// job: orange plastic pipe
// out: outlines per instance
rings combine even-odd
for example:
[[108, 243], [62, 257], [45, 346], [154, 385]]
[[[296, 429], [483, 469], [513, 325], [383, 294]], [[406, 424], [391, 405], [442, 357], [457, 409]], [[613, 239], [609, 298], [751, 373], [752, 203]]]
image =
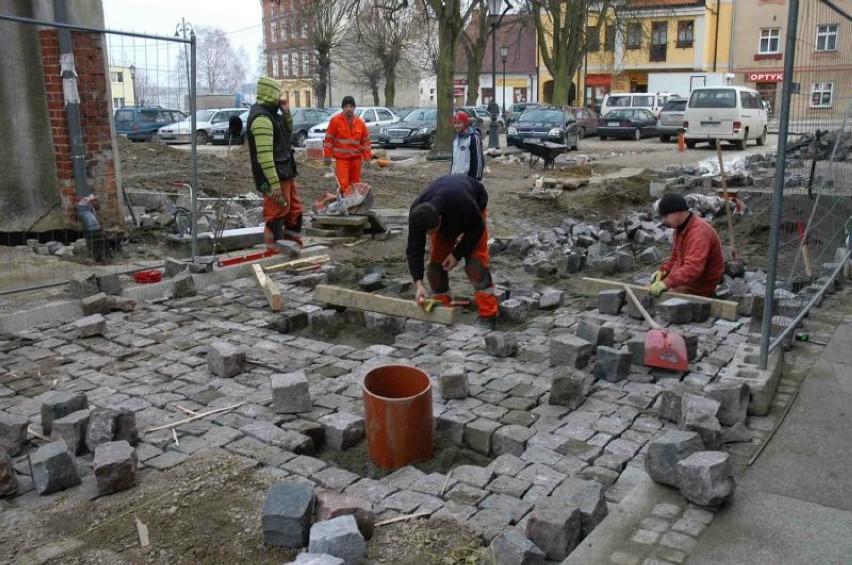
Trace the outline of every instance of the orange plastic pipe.
[[362, 389], [368, 450], [371, 459], [380, 468], [393, 469], [432, 457], [434, 450], [434, 429], [432, 405], [432, 388], [428, 375], [417, 367], [402, 365], [385, 365], [368, 371], [362, 383]]

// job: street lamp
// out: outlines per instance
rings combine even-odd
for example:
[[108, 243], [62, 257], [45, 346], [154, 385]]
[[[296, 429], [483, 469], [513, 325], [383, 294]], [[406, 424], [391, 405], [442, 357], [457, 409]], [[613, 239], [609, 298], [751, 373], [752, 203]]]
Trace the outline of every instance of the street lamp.
[[136, 85], [135, 81], [136, 75], [136, 68], [134, 64], [129, 65], [129, 69], [132, 85], [132, 91], [134, 106], [138, 106], [140, 105], [137, 100], [136, 91]]
[[497, 119], [498, 117], [499, 107], [496, 102], [496, 35], [503, 13], [503, 0], [487, 0], [487, 8], [489, 13], [490, 23], [492, 30], [491, 34], [492, 46], [492, 95], [488, 107], [489, 112], [491, 116], [491, 122], [489, 130], [489, 148], [499, 149], [499, 139]]
[[506, 62], [508, 54], [509, 48], [506, 44], [503, 44], [500, 49], [501, 58], [502, 60], [503, 80], [502, 89], [503, 115], [505, 121], [506, 109], [505, 103], [506, 99]]

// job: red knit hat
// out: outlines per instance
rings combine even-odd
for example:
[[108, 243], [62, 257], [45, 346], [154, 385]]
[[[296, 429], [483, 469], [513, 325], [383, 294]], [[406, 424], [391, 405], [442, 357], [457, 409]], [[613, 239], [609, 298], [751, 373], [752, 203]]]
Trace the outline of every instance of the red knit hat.
[[469, 125], [469, 115], [462, 111], [457, 111], [453, 116], [453, 122], [458, 121], [462, 122], [465, 125]]

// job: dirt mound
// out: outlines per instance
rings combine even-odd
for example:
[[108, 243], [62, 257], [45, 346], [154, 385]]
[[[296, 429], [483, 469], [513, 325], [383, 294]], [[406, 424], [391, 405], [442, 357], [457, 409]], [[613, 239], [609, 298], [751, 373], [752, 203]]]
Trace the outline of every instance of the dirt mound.
[[556, 201], [557, 207], [568, 215], [585, 221], [607, 219], [623, 216], [638, 207], [650, 206], [655, 199], [649, 194], [649, 183], [654, 175], [648, 171], [644, 171], [640, 174], [630, 177], [607, 180], [572, 191], [565, 191]]

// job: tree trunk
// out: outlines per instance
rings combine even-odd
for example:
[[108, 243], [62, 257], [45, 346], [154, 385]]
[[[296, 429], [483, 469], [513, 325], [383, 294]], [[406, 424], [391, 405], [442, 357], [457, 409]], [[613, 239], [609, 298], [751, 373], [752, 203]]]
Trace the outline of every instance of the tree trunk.
[[384, 78], [385, 80], [384, 92], [385, 96], [385, 107], [391, 107], [395, 105], [395, 70], [391, 70], [390, 72], [385, 72]]
[[441, 151], [449, 151], [452, 146], [453, 134], [451, 119], [454, 104], [453, 91], [454, 58], [452, 55], [455, 51], [458, 34], [454, 29], [454, 23], [441, 21], [439, 29], [439, 53], [443, 54], [438, 58], [436, 83], [438, 117], [436, 139], [433, 149]]
[[370, 79], [370, 87], [373, 98], [373, 106], [380, 106], [379, 87], [378, 80], [374, 77]]
[[317, 52], [317, 70], [318, 78], [315, 87], [314, 92], [316, 100], [316, 107], [321, 108], [326, 107], [326, 95], [328, 91], [328, 79], [330, 68], [330, 64], [329, 53], [325, 52]]

